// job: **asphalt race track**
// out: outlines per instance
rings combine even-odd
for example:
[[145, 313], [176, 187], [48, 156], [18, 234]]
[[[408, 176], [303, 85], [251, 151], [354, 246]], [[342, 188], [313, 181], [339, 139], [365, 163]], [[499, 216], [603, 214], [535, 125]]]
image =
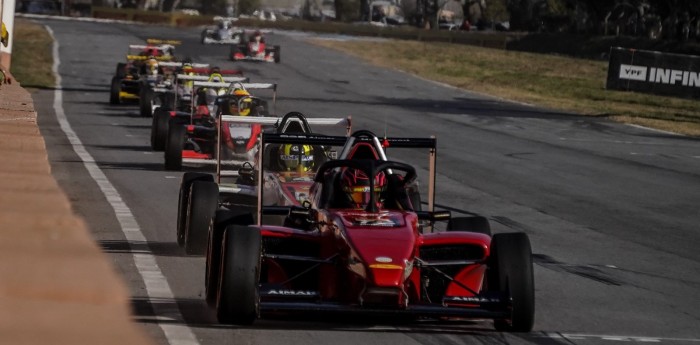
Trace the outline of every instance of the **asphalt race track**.
[[[54, 90], [42, 90], [34, 95], [40, 126], [48, 147], [53, 173], [70, 198], [76, 211], [86, 219], [96, 239], [129, 285], [133, 295], [134, 317], [159, 344], [515, 344], [607, 344], [621, 342], [700, 343], [700, 140], [499, 101], [418, 79], [403, 73], [370, 66], [354, 58], [309, 44], [301, 33], [276, 33], [267, 37], [269, 43], [282, 45], [281, 64], [237, 63], [226, 61], [227, 47], [199, 45], [199, 29], [182, 30], [164, 27], [43, 20], [54, 32], [59, 45], [62, 106], [70, 126], [130, 211], [147, 242], [128, 241], [112, 207], [58, 125], [54, 104]], [[259, 321], [249, 328], [218, 326], [214, 312], [203, 302], [204, 258], [186, 256], [175, 242], [177, 196], [181, 173], [163, 171], [163, 154], [152, 152], [149, 145], [151, 119], [138, 117], [138, 107], [109, 105], [109, 83], [117, 62], [122, 61], [128, 44], [141, 43], [147, 37], [183, 39], [176, 53], [226, 68], [239, 66], [252, 81], [279, 83], [277, 114], [298, 110], [312, 116], [353, 116], [354, 129], [368, 129], [391, 136], [437, 136], [439, 145], [437, 204], [454, 212], [475, 213], [489, 217], [495, 232], [524, 231], [531, 237], [535, 262], [536, 308], [535, 331], [529, 334], [506, 334], [494, 332], [490, 321], [393, 323], [388, 320], [326, 319], [295, 317]], [[414, 160], [412, 153], [389, 150], [391, 156], [418, 165], [418, 174], [426, 175], [427, 159]], [[156, 271], [144, 271], [143, 260], [154, 256]], [[129, 215], [120, 210], [120, 221]]]

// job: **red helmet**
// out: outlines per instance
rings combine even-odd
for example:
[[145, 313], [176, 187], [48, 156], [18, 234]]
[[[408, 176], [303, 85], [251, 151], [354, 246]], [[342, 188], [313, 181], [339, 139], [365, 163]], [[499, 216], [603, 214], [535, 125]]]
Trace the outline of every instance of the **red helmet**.
[[[370, 201], [370, 180], [364, 172], [358, 169], [351, 168], [347, 168], [342, 172], [341, 182], [341, 186], [352, 206], [356, 208], [365, 208]], [[381, 206], [380, 194], [387, 188], [387, 180], [385, 175], [383, 172], [379, 172], [374, 179], [374, 187], [375, 201], [380, 208]]]

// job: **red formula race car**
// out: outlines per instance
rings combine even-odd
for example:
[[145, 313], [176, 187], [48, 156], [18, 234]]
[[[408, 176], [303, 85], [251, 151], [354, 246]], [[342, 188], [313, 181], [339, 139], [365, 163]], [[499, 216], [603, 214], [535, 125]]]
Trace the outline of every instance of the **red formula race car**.
[[[251, 324], [258, 318], [269, 314], [302, 313], [354, 313], [360, 315], [387, 315], [442, 319], [448, 318], [493, 319], [497, 330], [525, 332], [532, 330], [534, 319], [534, 282], [530, 243], [525, 233], [505, 233], [492, 235], [483, 217], [451, 217], [449, 212], [433, 212], [435, 152], [432, 138], [429, 211], [416, 211], [410, 200], [409, 187], [417, 176], [412, 166], [400, 162], [372, 159], [368, 156], [327, 161], [317, 170], [308, 200], [301, 206], [263, 206], [259, 195], [257, 218], [234, 210], [218, 210], [210, 230], [207, 254], [206, 291], [208, 303], [215, 308], [218, 319], [223, 324]], [[261, 144], [328, 145], [330, 138], [317, 136], [262, 134]], [[379, 139], [365, 132], [349, 137], [342, 152], [348, 152], [358, 145], [369, 144], [385, 158]], [[447, 232], [429, 232], [422, 222], [433, 222], [448, 220]], [[264, 220], [266, 215], [282, 215], [286, 217], [285, 226], [269, 225]], [[392, 142], [406, 146], [425, 139], [402, 138]], [[263, 176], [258, 175], [259, 193], [263, 193]]]
[[273, 62], [278, 63], [281, 61], [280, 50], [280, 46], [277, 45], [270, 47], [266, 42], [260, 31], [256, 31], [250, 38], [248, 42], [232, 46], [230, 54], [231, 61], [239, 61], [243, 60], [252, 61]]
[[[266, 116], [270, 114], [267, 101], [251, 95], [247, 90], [260, 89], [273, 90], [272, 102], [274, 107], [277, 84], [269, 83], [236, 83], [204, 82], [194, 81], [193, 97], [195, 105], [191, 119], [202, 119], [199, 123], [182, 124], [174, 122], [173, 118], [169, 123], [164, 153], [164, 165], [167, 170], [181, 170], [183, 164], [204, 165], [217, 165], [215, 154], [219, 137], [219, 131], [216, 124], [220, 116], [226, 115], [243, 116]], [[261, 132], [260, 124], [251, 124], [246, 126], [234, 126], [222, 128], [220, 139], [227, 149], [221, 151], [225, 162], [232, 165], [240, 165], [248, 161], [252, 161], [254, 157], [253, 149], [257, 142], [257, 135]]]
[[[216, 175], [195, 172], [186, 172], [182, 178], [178, 208], [178, 222], [177, 232], [178, 244], [184, 247], [188, 255], [202, 255], [206, 252], [208, 229], [217, 209], [229, 210], [234, 209], [241, 213], [256, 214], [258, 192], [256, 180], [257, 170], [262, 168], [265, 187], [263, 204], [270, 206], [283, 206], [302, 205], [307, 199], [316, 169], [329, 159], [329, 152], [324, 146], [294, 145], [267, 146], [266, 163], [261, 164], [256, 160], [234, 169], [228, 164], [223, 164], [221, 151], [228, 150], [222, 142], [217, 158]], [[311, 134], [311, 124], [318, 128], [323, 125], [331, 130], [350, 132], [350, 118], [307, 118], [299, 112], [290, 112], [283, 117], [221, 116], [220, 127], [259, 125], [267, 131], [283, 134]], [[284, 217], [277, 217], [280, 226]]]

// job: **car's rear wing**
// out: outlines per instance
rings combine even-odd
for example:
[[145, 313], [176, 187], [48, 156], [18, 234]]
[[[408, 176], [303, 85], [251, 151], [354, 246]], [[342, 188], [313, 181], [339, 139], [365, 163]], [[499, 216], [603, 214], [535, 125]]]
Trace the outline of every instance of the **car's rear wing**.
[[[219, 123], [217, 137], [217, 153], [216, 157], [217, 167], [216, 169], [217, 183], [220, 183], [221, 177], [238, 176], [237, 172], [222, 171], [221, 167], [232, 161], [226, 161], [222, 160], [220, 150], [222, 146], [221, 140], [222, 136], [222, 127], [224, 123], [253, 124], [280, 126], [284, 117], [269, 117], [247, 116], [221, 115]], [[352, 121], [350, 116], [337, 118], [303, 118], [307, 125], [324, 126], [344, 126], [348, 135], [350, 134]], [[303, 121], [298, 117], [290, 117], [285, 125], [290, 121]], [[334, 146], [342, 145], [347, 137], [336, 137], [344, 139]], [[242, 165], [244, 162], [240, 162]]]
[[[126, 58], [127, 60], [132, 61], [146, 60], [149, 59], [149, 56], [141, 55], [127, 55]], [[159, 61], [170, 61], [174, 59], [174, 56], [170, 55], [161, 55], [163, 56], [158, 56], [152, 57]]]
[[[354, 133], [350, 137], [332, 136], [328, 136], [313, 134], [288, 134], [266, 133], [261, 133], [260, 147], [264, 148], [266, 144], [288, 144], [311, 145], [338, 146], [344, 146], [337, 159], [346, 159], [353, 145], [358, 142], [370, 142], [379, 155], [381, 160], [388, 160], [384, 149], [388, 147], [401, 148], [425, 148], [429, 150], [429, 167], [428, 190], [428, 213], [434, 214], [435, 201], [436, 163], [437, 151], [437, 139], [433, 136], [426, 138], [403, 138], [399, 137], [387, 138], [379, 138], [370, 131], [361, 130]], [[260, 221], [263, 211], [261, 189], [258, 185], [259, 192], [258, 195], [258, 223], [260, 226]], [[258, 181], [262, 181], [262, 169], [258, 170]], [[258, 159], [262, 162], [262, 148], [258, 153]]]
[[[167, 67], [176, 68], [181, 67], [185, 64], [181, 62], [173, 62], [169, 61], [167, 62], [163, 62], [159, 64], [159, 65], [163, 67]], [[192, 68], [208, 68], [211, 64], [203, 63], [191, 63]]]
[[149, 44], [169, 45], [180, 45], [183, 43], [179, 40], [170, 40], [158, 39], [150, 38], [145, 41]]
[[[197, 86], [207, 86], [202, 84], [199, 82], [208, 82], [210, 76], [206, 75], [195, 75], [181, 74], [177, 74], [176, 77], [178, 81], [194, 81], [200, 83]], [[216, 82], [211, 82], [209, 83], [225, 84], [224, 86], [220, 85], [208, 86], [210, 87], [227, 87], [233, 82], [245, 82], [249, 81], [249, 78], [240, 76], [223, 76], [224, 83]]]
[[239, 18], [237, 17], [228, 17], [218, 16], [214, 16], [212, 20], [216, 22], [221, 21], [227, 21], [234, 22], [239, 20]]

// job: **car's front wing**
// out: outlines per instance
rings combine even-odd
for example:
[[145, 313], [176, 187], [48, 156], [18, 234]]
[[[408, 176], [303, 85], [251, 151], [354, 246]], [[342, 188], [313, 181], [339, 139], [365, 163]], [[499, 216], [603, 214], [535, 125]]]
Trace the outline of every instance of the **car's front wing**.
[[510, 317], [510, 312], [507, 308], [461, 307], [448, 307], [436, 305], [410, 305], [405, 308], [374, 308], [340, 304], [335, 303], [294, 302], [260, 301], [260, 311], [264, 314], [268, 313], [270, 314], [288, 312], [296, 312], [330, 314], [386, 315], [389, 316], [408, 315], [420, 317], [433, 317], [438, 318], [442, 317], [473, 318], [505, 319]]

